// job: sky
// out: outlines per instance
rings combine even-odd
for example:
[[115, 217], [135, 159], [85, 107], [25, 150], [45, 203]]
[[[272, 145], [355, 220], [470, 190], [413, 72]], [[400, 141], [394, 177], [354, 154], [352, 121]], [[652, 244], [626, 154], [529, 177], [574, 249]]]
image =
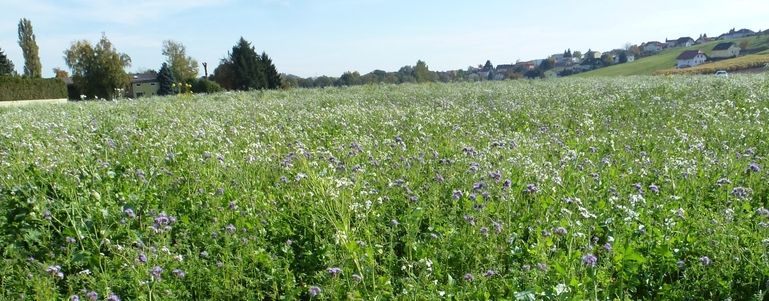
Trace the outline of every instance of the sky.
[[465, 1], [453, 0], [173, 0], [0, 0], [0, 47], [13, 62], [18, 72], [22, 71], [24, 61], [18, 44], [17, 25], [21, 18], [31, 19], [39, 48], [44, 77], [53, 76], [53, 67], [66, 68], [62, 54], [73, 41], [84, 39], [96, 43], [103, 32], [117, 49], [133, 58], [129, 71], [157, 70], [165, 59], [161, 52], [163, 40], [174, 40], [186, 46], [188, 54], [200, 62], [208, 62], [210, 74], [241, 36], [250, 41], [257, 51], [264, 51], [271, 57], [279, 72], [307, 77], [324, 75], [338, 76], [347, 71], [358, 71], [362, 74], [375, 70], [395, 71], [405, 65], [414, 65], [417, 60], [425, 60], [431, 70], [455, 70], [479, 65], [490, 59], [494, 65], [541, 58], [570, 49], [584, 52], [589, 49], [604, 51], [652, 40], [662, 41], [685, 36], [696, 38], [702, 33], [716, 37], [732, 28], [769, 29], [769, 0], [719, 1], [709, 0], [685, 1], [655, 0], [633, 1], [600, 1], [542, 0], [538, 1], [490, 0]]

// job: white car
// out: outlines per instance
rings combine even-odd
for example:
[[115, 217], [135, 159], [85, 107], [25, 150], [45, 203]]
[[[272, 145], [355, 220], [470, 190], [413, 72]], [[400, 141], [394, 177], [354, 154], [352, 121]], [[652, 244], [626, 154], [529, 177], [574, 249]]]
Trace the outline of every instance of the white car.
[[728, 77], [728, 75], [727, 71], [722, 70], [715, 72], [715, 76], [720, 77]]

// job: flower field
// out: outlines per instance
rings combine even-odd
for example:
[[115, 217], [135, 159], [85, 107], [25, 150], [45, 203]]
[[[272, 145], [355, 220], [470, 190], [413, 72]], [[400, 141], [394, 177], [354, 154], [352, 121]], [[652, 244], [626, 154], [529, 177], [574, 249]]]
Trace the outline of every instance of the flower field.
[[25, 300], [580, 300], [699, 300], [704, 299], [763, 300], [769, 286], [769, 76], [734, 76], [726, 79], [711, 77], [652, 77], [387, 86], [219, 94], [114, 102], [85, 102], [60, 105], [0, 109], [0, 299]]

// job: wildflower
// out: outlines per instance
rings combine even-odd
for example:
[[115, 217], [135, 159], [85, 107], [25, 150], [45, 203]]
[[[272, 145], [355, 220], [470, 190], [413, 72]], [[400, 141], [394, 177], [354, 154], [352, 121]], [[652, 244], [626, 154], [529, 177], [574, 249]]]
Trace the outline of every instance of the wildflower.
[[472, 282], [474, 280], [474, 276], [470, 273], [466, 273], [463, 277], [464, 280], [468, 282]]
[[746, 171], [751, 172], [760, 172], [761, 168], [757, 163], [750, 163]]
[[175, 269], [171, 272], [178, 278], [184, 278], [186, 274], [183, 270], [179, 269]]
[[341, 268], [337, 267], [332, 267], [327, 269], [328, 274], [335, 277], [336, 276], [342, 272]]
[[481, 227], [480, 230], [480, 234], [486, 237], [488, 237], [488, 235], [489, 229], [486, 227]]
[[95, 291], [91, 291], [87, 293], [86, 296], [90, 301], [94, 301], [98, 300], [98, 295]]
[[539, 270], [544, 272], [548, 271], [548, 267], [547, 264], [543, 263], [538, 263], [537, 265], [537, 269], [539, 269]]
[[200, 257], [205, 258], [207, 258], [209, 255], [207, 251], [201, 251], [200, 253]]
[[144, 253], [140, 253], [138, 256], [137, 260], [141, 263], [146, 263], [148, 261], [147, 257]]
[[390, 222], [391, 225], [394, 226], [398, 226], [399, 224], [399, 223], [396, 219], [392, 219]]
[[530, 265], [526, 264], [525, 264], [521, 266], [521, 270], [525, 272], [526, 272], [530, 271], [531, 267]]
[[485, 186], [486, 185], [482, 182], [478, 182], [473, 184], [473, 190], [476, 191], [482, 190]]
[[363, 277], [361, 275], [357, 274], [353, 274], [352, 277], [353, 280], [357, 282], [358, 282], [362, 281]]
[[116, 294], [112, 293], [111, 292], [106, 300], [109, 301], [120, 301], [121, 299]]
[[464, 215], [464, 220], [471, 225], [475, 226], [475, 220], [473, 216], [468, 215]]
[[704, 266], [708, 266], [712, 264], [712, 260], [707, 256], [703, 256], [699, 258], [700, 263]]
[[63, 279], [64, 277], [63, 271], [62, 273], [61, 270], [61, 266], [59, 265], [50, 265], [52, 266], [47, 267], [46, 272], [60, 279]]
[[685, 261], [683, 260], [678, 260], [676, 264], [679, 269], [683, 269], [685, 266]]
[[499, 222], [493, 222], [493, 225], [497, 234], [501, 233], [503, 229], [503, 225]]
[[236, 227], [232, 224], [228, 224], [225, 228], [227, 232], [231, 233], [231, 234], [235, 232], [236, 231]]
[[769, 209], [767, 209], [763, 207], [756, 209], [756, 214], [762, 216], [769, 217]]
[[586, 254], [587, 255], [582, 256], [582, 263], [587, 266], [593, 268], [591, 267], [595, 267], [597, 263], [597, 257], [594, 255], [590, 253]]
[[162, 268], [158, 266], [154, 266], [150, 271], [151, 276], [156, 280], [161, 280], [161, 275], [163, 271], [163, 269]]
[[136, 215], [135, 214], [134, 210], [130, 208], [125, 208], [123, 211], [124, 214], [129, 218], [135, 218]]
[[228, 206], [230, 210], [234, 210], [238, 208], [237, 207], [236, 203], [231, 201]]
[[753, 191], [749, 188], [740, 187], [736, 187], [732, 190], [731, 194], [739, 199], [744, 199], [748, 197], [752, 192]]
[[608, 252], [612, 252], [613, 248], [612, 244], [608, 242], [604, 244], [603, 248]]
[[536, 184], [527, 184], [526, 188], [522, 191], [525, 193], [530, 194], [534, 194], [540, 191]]
[[719, 178], [721, 179], [717, 180], [716, 184], [719, 186], [727, 185], [732, 183], [729, 179], [725, 178]]
[[66, 239], [65, 239], [67, 243], [72, 244], [76, 243], [76, 239], [72, 237], [66, 237]]
[[658, 186], [654, 184], [650, 184], [652, 185], [649, 185], [649, 190], [656, 194], [659, 194], [660, 191]]
[[554, 233], [559, 236], [563, 236], [567, 234], [567, 230], [563, 227], [557, 227], [553, 229], [553, 233]]
[[503, 183], [503, 189], [509, 189], [511, 187], [512, 183], [510, 179], [506, 179]]
[[308, 290], [308, 294], [309, 293], [311, 297], [314, 297], [320, 294], [321, 293], [321, 289], [319, 287], [315, 286], [311, 286]]
[[496, 273], [494, 270], [488, 269], [490, 270], [487, 270], [484, 274], [485, 277], [492, 277], [497, 274]]
[[455, 200], [457, 200], [461, 199], [463, 195], [462, 191], [458, 190], [454, 190], [452, 194], [452, 198]]

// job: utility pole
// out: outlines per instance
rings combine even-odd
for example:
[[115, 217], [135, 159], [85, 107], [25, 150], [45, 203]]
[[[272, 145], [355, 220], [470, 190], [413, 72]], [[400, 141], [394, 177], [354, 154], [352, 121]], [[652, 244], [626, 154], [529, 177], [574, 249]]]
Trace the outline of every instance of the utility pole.
[[204, 62], [202, 64], [204, 68], [204, 78], [207, 79], [208, 79], [207, 64], [208, 63]]

